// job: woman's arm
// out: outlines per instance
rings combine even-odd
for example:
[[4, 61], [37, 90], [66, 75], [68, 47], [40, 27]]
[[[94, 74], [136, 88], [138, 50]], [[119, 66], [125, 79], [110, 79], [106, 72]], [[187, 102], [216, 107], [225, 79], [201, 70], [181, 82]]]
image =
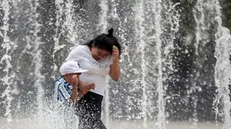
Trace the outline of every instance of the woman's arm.
[[79, 81], [79, 87], [81, 95], [82, 96], [88, 92], [89, 90], [93, 89], [94, 91], [95, 87], [95, 84], [93, 83], [91, 83]]
[[113, 63], [110, 67], [110, 71], [109, 74], [112, 79], [116, 81], [118, 81], [120, 77], [120, 67], [119, 56], [119, 52], [117, 47], [115, 46], [113, 46], [113, 54], [112, 52], [113, 59]]

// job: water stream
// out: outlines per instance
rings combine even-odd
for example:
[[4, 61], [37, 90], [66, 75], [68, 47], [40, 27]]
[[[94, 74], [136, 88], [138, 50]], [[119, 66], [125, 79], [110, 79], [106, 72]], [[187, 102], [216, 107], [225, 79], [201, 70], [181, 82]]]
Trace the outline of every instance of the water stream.
[[[61, 129], [71, 127], [77, 129], [78, 119], [69, 108], [53, 105], [52, 98], [54, 87], [54, 81], [58, 75], [58, 69], [68, 54], [76, 45], [85, 43], [101, 33], [106, 33], [109, 28], [113, 27], [122, 46], [121, 65], [121, 78], [117, 83], [108, 78], [108, 84], [104, 99], [102, 117], [105, 124], [109, 129], [182, 129], [190, 128], [197, 129], [231, 129], [231, 112], [230, 91], [231, 65], [230, 61], [231, 49], [231, 38], [230, 31], [222, 24], [222, 7], [218, 0], [193, 1], [157, 0], [94, 0], [34, 0], [0, 0], [0, 7], [0, 86], [0, 125], [2, 129], [28, 129], [32, 128], [41, 129]], [[66, 125], [63, 118], [72, 119], [70, 123]]]

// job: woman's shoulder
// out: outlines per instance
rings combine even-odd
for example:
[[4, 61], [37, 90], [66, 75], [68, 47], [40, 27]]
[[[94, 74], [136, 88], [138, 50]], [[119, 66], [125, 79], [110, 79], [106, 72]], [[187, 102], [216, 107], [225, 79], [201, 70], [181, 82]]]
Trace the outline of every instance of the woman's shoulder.
[[74, 49], [80, 50], [84, 50], [88, 48], [88, 46], [86, 45], [77, 45]]
[[72, 49], [68, 56], [66, 60], [77, 60], [77, 61], [82, 59], [82, 58], [87, 56], [88, 54], [89, 56], [90, 51], [89, 53], [89, 49], [87, 45], [80, 45], [76, 46], [73, 50]]
[[73, 52], [78, 53], [87, 52], [88, 50], [89, 49], [87, 45], [79, 45], [75, 47], [72, 51]]

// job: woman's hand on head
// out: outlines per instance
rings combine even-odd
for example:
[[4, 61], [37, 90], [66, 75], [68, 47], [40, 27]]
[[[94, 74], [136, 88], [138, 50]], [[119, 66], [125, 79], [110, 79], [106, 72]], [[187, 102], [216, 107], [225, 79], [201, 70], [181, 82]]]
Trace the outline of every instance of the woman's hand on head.
[[115, 46], [113, 46], [113, 53], [112, 54], [113, 58], [113, 62], [111, 66], [110, 65], [110, 70], [109, 74], [112, 79], [116, 81], [118, 81], [120, 76], [120, 68], [119, 55], [119, 51], [117, 47]]
[[112, 51], [113, 60], [119, 60], [119, 52], [118, 48], [114, 45], [113, 46], [113, 53]]

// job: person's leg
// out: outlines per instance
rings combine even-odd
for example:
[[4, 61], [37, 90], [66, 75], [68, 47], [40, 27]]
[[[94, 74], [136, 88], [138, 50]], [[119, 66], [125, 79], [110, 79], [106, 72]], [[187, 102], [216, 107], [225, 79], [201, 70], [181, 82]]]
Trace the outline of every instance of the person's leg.
[[101, 105], [103, 97], [103, 96], [90, 92], [89, 92], [81, 98], [78, 103], [77, 110], [77, 114], [79, 117], [79, 129], [106, 129], [106, 128], [101, 120]]

